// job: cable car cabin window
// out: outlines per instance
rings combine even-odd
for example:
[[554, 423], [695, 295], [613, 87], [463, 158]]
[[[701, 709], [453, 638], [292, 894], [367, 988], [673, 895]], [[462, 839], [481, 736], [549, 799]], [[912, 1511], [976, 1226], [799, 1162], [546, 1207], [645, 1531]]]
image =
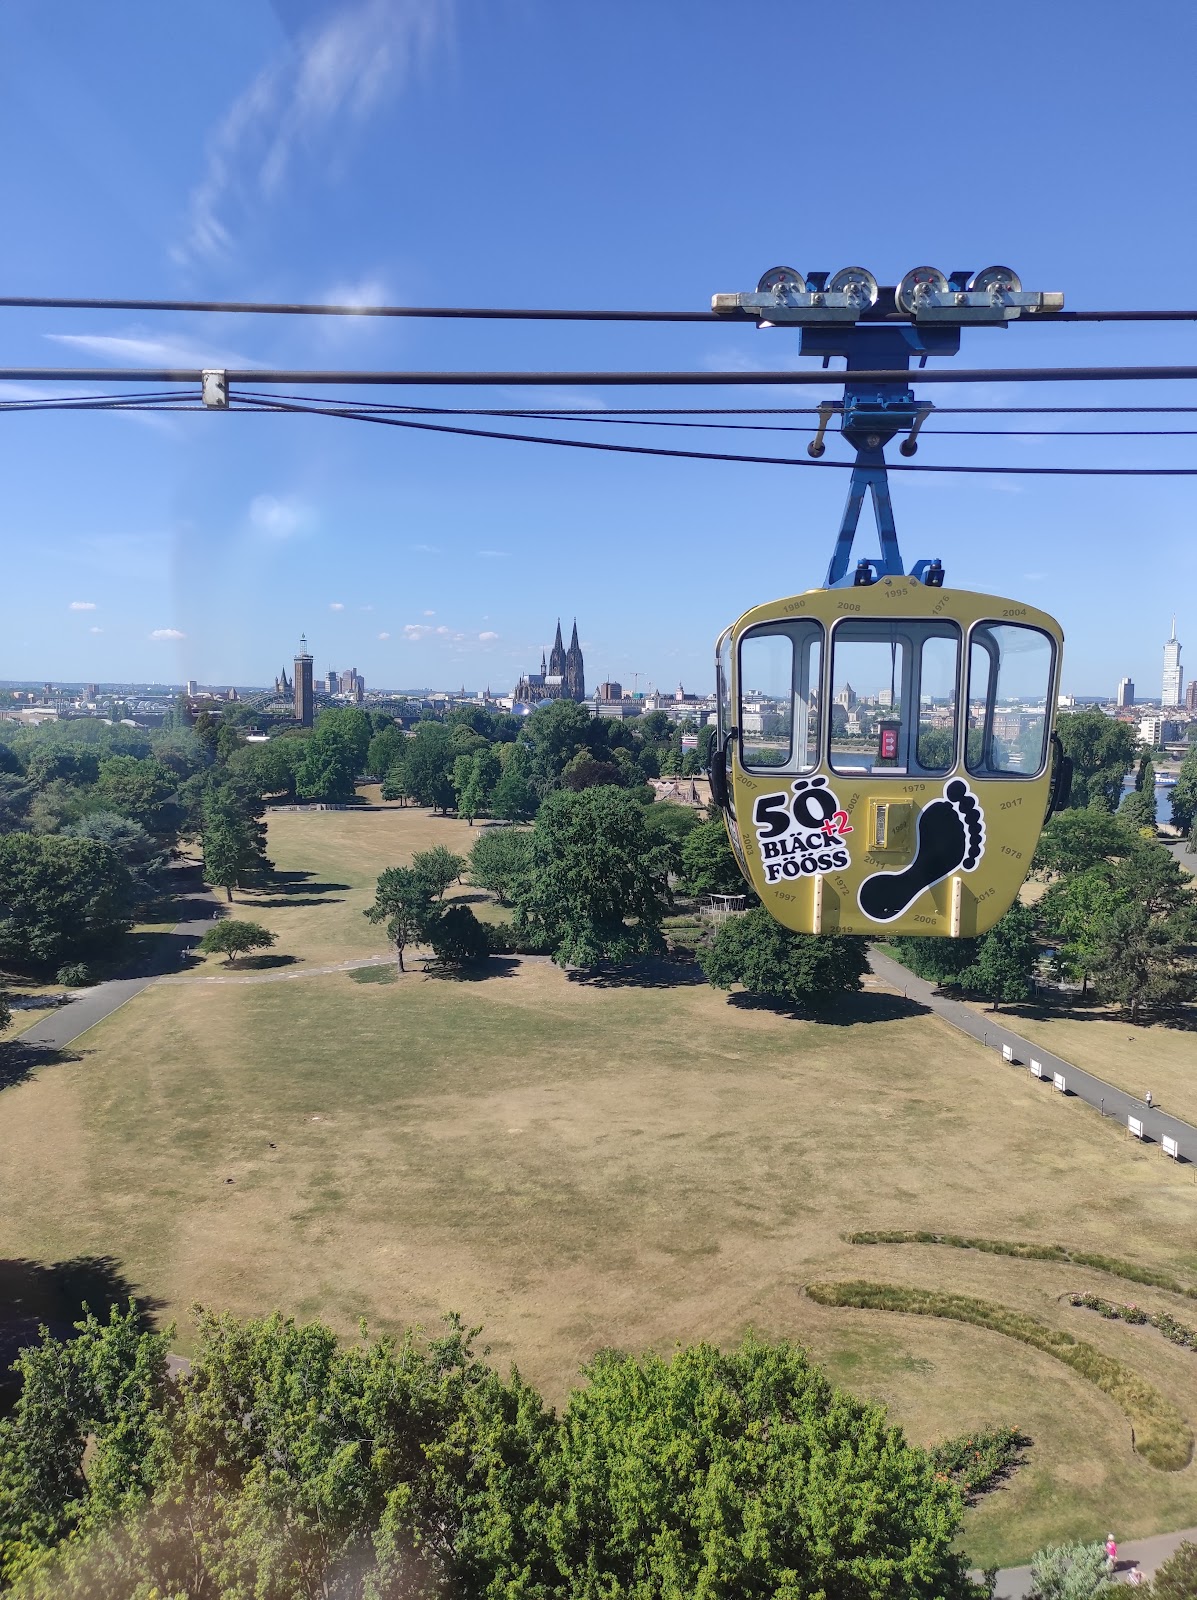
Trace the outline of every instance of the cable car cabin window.
[[944, 774], [956, 765], [957, 731], [957, 685], [959, 673], [959, 635], [954, 631], [925, 636], [921, 644], [918, 689], [919, 714], [915, 763], [922, 772]]
[[833, 636], [831, 702], [829, 710], [830, 766], [839, 773], [940, 774], [956, 765], [960, 634], [952, 622], [904, 619], [847, 619], [837, 625]]
[[1037, 777], [1044, 768], [1050, 723], [1050, 700], [1054, 669], [1054, 643], [1046, 633], [1026, 625], [985, 622], [973, 626], [970, 641], [966, 766], [975, 776]]
[[732, 629], [728, 628], [718, 640], [716, 655], [717, 704], [718, 708], [718, 731], [720, 742], [725, 741], [734, 724], [731, 702], [731, 649]]
[[817, 623], [799, 621], [752, 630], [741, 638], [739, 650], [739, 717], [741, 763], [748, 769], [784, 769], [797, 772], [812, 770], [818, 761], [818, 697], [822, 656], [822, 627]]

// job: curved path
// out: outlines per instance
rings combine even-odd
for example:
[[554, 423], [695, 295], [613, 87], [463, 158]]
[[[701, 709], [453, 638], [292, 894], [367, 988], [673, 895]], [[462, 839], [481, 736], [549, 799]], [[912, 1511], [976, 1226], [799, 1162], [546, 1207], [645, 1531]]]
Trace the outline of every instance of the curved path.
[[[1146, 1578], [1151, 1578], [1159, 1566], [1174, 1553], [1183, 1541], [1197, 1543], [1197, 1527], [1176, 1532], [1152, 1536], [1118, 1545], [1117, 1581], [1125, 1583], [1130, 1569], [1137, 1562]], [[994, 1600], [1026, 1600], [1032, 1593], [1030, 1566], [999, 1570]], [[1104, 1542], [1104, 1532], [1095, 1536], [1098, 1541]]]
[[1118, 1120], [1124, 1129], [1128, 1115], [1141, 1120], [1148, 1140], [1158, 1144], [1165, 1134], [1177, 1140], [1179, 1152], [1186, 1163], [1197, 1162], [1197, 1126], [1153, 1108], [1149, 1110], [1143, 1101], [1019, 1035], [1004, 1024], [1000, 1013], [977, 1013], [966, 1004], [940, 994], [937, 988], [874, 947], [870, 955], [871, 971], [887, 985], [916, 1000], [949, 1023], [1000, 1054], [1003, 1045], [1010, 1045], [1016, 1062], [1024, 1069], [1032, 1058], [1040, 1062], [1047, 1076], [1042, 1088], [1045, 1094], [1053, 1093], [1051, 1074], [1058, 1072], [1065, 1077], [1068, 1094], [1086, 1102]]

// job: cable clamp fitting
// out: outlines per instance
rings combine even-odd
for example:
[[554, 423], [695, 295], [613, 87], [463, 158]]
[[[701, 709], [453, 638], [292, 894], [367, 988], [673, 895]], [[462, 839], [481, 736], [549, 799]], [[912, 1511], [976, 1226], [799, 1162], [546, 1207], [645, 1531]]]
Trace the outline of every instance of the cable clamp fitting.
[[202, 400], [205, 407], [216, 409], [228, 409], [230, 405], [226, 370], [220, 369], [205, 369], [201, 371], [202, 389]]

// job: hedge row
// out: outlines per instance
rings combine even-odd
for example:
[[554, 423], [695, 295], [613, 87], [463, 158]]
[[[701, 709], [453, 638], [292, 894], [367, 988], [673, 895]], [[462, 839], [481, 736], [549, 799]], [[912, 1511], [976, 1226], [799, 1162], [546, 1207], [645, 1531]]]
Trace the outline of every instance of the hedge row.
[[1063, 1362], [1114, 1400], [1132, 1422], [1134, 1449], [1150, 1463], [1162, 1471], [1178, 1471], [1187, 1466], [1193, 1454], [1194, 1436], [1178, 1409], [1143, 1378], [1118, 1361], [1068, 1333], [1053, 1329], [1027, 1314], [991, 1301], [938, 1291], [859, 1281], [809, 1284], [805, 1290], [819, 1305], [893, 1311], [936, 1317], [979, 1326], [1017, 1340]]
[[1168, 1274], [1119, 1259], [1060, 1245], [998, 1240], [919, 1230], [874, 1230], [846, 1234], [846, 1242], [863, 1245], [915, 1243], [941, 1245], [1030, 1260], [1040, 1260], [1087, 1267], [1134, 1282], [1168, 1291], [1188, 1298], [1197, 1299], [1197, 1287], [1187, 1286]]
[[1173, 1318], [1167, 1312], [1153, 1313], [1132, 1304], [1124, 1305], [1106, 1300], [1096, 1295], [1084, 1293], [1074, 1293], [1069, 1296], [1069, 1303], [1075, 1307], [1082, 1307], [1096, 1311], [1108, 1320], [1121, 1320], [1133, 1325], [1150, 1325], [1162, 1333], [1171, 1343], [1197, 1351], [1197, 1330]]

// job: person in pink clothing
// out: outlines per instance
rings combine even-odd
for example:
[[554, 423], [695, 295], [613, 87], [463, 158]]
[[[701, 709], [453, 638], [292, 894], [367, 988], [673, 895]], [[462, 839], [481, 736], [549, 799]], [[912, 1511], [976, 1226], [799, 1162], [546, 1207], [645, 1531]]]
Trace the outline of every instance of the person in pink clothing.
[[1114, 1536], [1112, 1532], [1108, 1534], [1105, 1546], [1107, 1561], [1107, 1568], [1112, 1573], [1116, 1567], [1118, 1550]]

